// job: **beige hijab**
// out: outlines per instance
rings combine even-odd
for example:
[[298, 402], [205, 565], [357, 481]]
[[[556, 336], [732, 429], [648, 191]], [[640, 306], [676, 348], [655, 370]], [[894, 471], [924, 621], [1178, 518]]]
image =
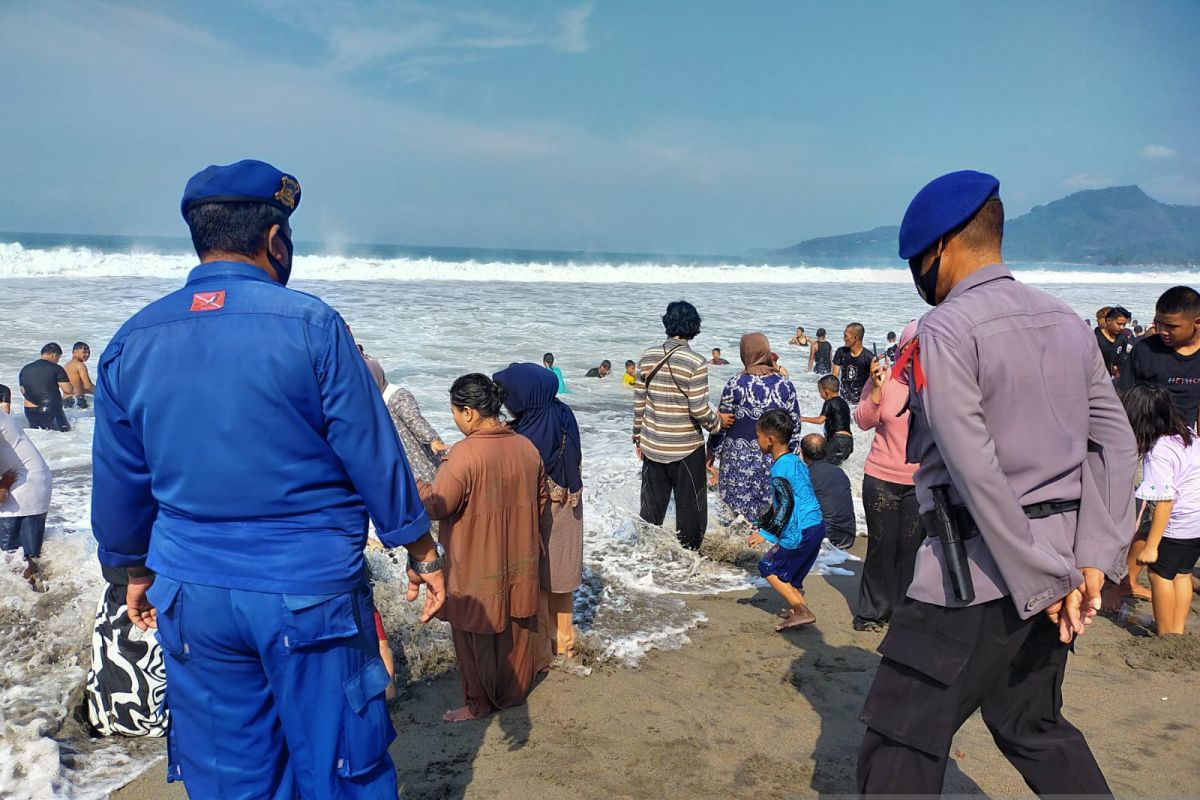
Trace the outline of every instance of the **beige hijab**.
[[744, 367], [744, 374], [762, 376], [779, 373], [773, 362], [772, 353], [767, 337], [761, 332], [744, 334], [740, 341], [740, 357]]

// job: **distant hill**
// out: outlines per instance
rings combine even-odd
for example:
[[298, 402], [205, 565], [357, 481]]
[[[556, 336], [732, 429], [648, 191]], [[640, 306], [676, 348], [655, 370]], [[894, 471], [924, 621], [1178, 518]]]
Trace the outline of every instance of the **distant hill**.
[[[1005, 258], [1012, 261], [1043, 261], [1124, 264], [1200, 264], [1200, 206], [1168, 205], [1150, 198], [1138, 186], [1124, 186], [1078, 192], [1043, 206], [1036, 206], [1029, 213], [1007, 221], [1003, 247]], [[775, 252], [806, 258], [854, 258], [895, 259], [899, 226], [886, 226], [863, 232], [811, 239]]]

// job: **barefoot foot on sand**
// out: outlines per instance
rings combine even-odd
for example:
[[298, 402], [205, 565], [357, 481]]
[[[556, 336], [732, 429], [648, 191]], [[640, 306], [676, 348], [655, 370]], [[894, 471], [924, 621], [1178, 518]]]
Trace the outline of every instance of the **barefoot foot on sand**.
[[472, 712], [469, 707], [465, 707], [446, 712], [443, 716], [443, 721], [448, 722], [458, 722], [479, 719], [483, 715], [477, 715]]
[[1150, 600], [1151, 596], [1148, 590], [1138, 584], [1131, 588], [1123, 584], [1119, 585], [1110, 582], [1105, 584], [1102, 593], [1101, 611], [1112, 613], [1118, 613], [1125, 599], [1131, 597], [1137, 600]]
[[781, 619], [786, 620], [790, 619], [793, 614], [792, 608], [786, 607], [776, 612], [776, 616]]
[[806, 613], [792, 613], [787, 620], [774, 629], [778, 632], [801, 627], [812, 624], [816, 621], [815, 615], [810, 612]]

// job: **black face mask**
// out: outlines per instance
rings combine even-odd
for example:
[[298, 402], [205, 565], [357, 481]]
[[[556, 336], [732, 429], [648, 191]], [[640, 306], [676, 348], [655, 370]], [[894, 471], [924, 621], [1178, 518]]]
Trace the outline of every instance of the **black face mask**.
[[909, 260], [910, 270], [912, 274], [913, 280], [919, 294], [925, 302], [931, 306], [937, 306], [936, 293], [937, 280], [940, 263], [940, 254], [934, 258], [928, 271], [922, 275], [921, 270], [922, 255]]
[[292, 267], [293, 255], [293, 244], [289, 237], [288, 237], [281, 232], [276, 235], [282, 240], [288, 254], [287, 265], [286, 267], [270, 253], [269, 248], [267, 254], [269, 262], [275, 271], [281, 285], [286, 286], [290, 277]]

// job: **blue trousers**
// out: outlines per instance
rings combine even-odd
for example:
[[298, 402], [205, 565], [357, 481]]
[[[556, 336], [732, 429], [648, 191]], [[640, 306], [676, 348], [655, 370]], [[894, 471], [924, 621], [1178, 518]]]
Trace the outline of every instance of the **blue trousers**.
[[147, 595], [157, 609], [158, 637], [164, 651], [170, 726], [168, 736], [168, 781], [184, 781], [190, 797], [288, 800], [338, 798], [397, 798], [396, 772], [386, 749], [396, 737], [383, 693], [390, 680], [379, 654], [370, 588], [364, 587], [343, 594], [300, 596], [232, 590], [174, 581], [159, 574]]

